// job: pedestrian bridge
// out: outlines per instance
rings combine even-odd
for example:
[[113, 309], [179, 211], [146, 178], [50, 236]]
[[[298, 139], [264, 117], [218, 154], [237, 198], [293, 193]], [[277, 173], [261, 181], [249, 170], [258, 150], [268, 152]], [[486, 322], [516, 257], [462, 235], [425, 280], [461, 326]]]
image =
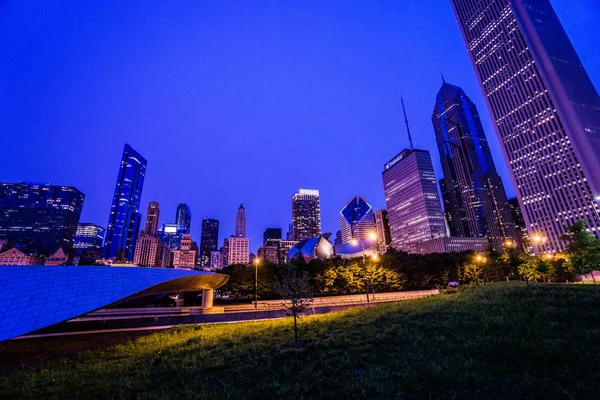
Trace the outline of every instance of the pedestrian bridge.
[[203, 290], [203, 308], [212, 308], [213, 291], [226, 283], [229, 278], [227, 275], [203, 271], [162, 268], [80, 266], [0, 266], [0, 342], [53, 325], [114, 304], [149, 295]]

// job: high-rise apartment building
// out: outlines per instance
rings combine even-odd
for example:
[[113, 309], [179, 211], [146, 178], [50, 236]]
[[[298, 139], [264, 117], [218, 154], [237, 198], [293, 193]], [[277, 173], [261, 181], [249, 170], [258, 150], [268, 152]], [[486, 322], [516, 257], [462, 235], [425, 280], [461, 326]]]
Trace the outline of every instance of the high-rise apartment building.
[[377, 239], [377, 246], [379, 254], [384, 254], [391, 246], [391, 236], [389, 222], [389, 218], [388, 213], [386, 209], [382, 209], [375, 212], [375, 223]]
[[282, 229], [280, 228], [268, 228], [264, 231], [263, 236], [263, 245], [273, 245], [277, 242], [282, 240]]
[[300, 189], [299, 192], [292, 197], [292, 231], [294, 240], [298, 241], [317, 237], [321, 235], [321, 221], [319, 190]]
[[441, 180], [442, 194], [451, 236], [488, 238], [496, 249], [501, 249], [507, 240], [520, 241], [520, 237], [517, 232], [510, 211], [502, 181], [496, 170], [479, 115], [475, 105], [461, 88], [444, 82], [437, 95], [432, 117], [432, 121], [445, 179]]
[[90, 251], [97, 252], [99, 255], [102, 251], [103, 241], [104, 241], [105, 229], [98, 225], [91, 223], [79, 223], [75, 235], [73, 247], [76, 252], [80, 253], [84, 251]]
[[140, 204], [147, 163], [146, 159], [133, 149], [129, 144], [125, 144], [120, 165], [106, 232], [103, 253], [103, 257], [107, 259], [114, 258], [118, 260], [132, 260], [141, 222]]
[[14, 244], [18, 243], [36, 252], [40, 255], [49, 256], [61, 248], [67, 253], [71, 253], [84, 200], [84, 194], [74, 187], [20, 183], [0, 183], [0, 239], [5, 239]]
[[249, 239], [244, 237], [233, 237], [233, 236], [229, 238], [227, 249], [228, 253], [227, 256], [227, 265], [238, 264], [249, 264]]
[[191, 231], [191, 220], [192, 216], [191, 211], [188, 205], [183, 203], [180, 203], [177, 208], [176, 213], [175, 224], [178, 225], [182, 233], [189, 234]]
[[235, 237], [241, 238], [245, 238], [246, 236], [246, 213], [243, 204], [240, 204], [240, 205], [237, 211], [236, 218], [236, 228]]
[[590, 230], [598, 236], [600, 224], [598, 201], [600, 194], [600, 98], [551, 5], [548, 0], [492, 0], [486, 1], [452, 0], [454, 10], [508, 164], [529, 234], [541, 239], [533, 244], [536, 252], [562, 250], [566, 244], [558, 239], [568, 226], [581, 219], [585, 220]]
[[146, 223], [144, 231], [145, 234], [151, 236], [156, 236], [158, 231], [159, 220], [160, 214], [160, 207], [158, 202], [149, 202], [146, 219]]
[[218, 246], [219, 230], [219, 220], [215, 219], [202, 219], [202, 226], [200, 246], [200, 261], [202, 266], [210, 265], [211, 261], [211, 253], [217, 250]]
[[183, 234], [181, 239], [180, 246], [178, 250], [173, 251], [173, 268], [194, 268], [196, 263], [197, 250], [194, 245], [191, 234]]
[[221, 251], [213, 251], [211, 252], [210, 261], [210, 269], [213, 270], [217, 270], [223, 268], [222, 253]]
[[415, 252], [417, 243], [436, 238], [446, 236], [446, 225], [442, 211], [434, 171], [429, 151], [415, 149], [411, 150], [405, 149], [383, 166], [384, 170], [382, 174], [391, 235], [391, 244], [394, 249], [407, 252]]
[[375, 224], [372, 206], [361, 196], [357, 195], [348, 202], [340, 212], [340, 223], [342, 239], [342, 243], [348, 243], [353, 240], [361, 240], [368, 239], [371, 234], [375, 232]]

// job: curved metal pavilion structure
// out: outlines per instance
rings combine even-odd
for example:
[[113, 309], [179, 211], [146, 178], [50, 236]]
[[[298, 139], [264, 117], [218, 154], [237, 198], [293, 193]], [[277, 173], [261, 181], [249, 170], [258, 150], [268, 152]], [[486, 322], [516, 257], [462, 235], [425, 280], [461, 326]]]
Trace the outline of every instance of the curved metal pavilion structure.
[[129, 300], [149, 295], [176, 292], [203, 291], [203, 307], [208, 308], [212, 307], [213, 290], [223, 286], [229, 278], [227, 275], [201, 271], [162, 268], [79, 266], [0, 266], [0, 342], [68, 320], [101, 308]]

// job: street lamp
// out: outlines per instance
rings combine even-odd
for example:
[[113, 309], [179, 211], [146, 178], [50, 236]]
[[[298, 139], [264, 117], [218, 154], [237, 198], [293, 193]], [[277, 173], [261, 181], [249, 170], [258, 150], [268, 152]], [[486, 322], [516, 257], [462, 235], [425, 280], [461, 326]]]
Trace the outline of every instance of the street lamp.
[[258, 277], [257, 275], [258, 267], [260, 263], [260, 257], [259, 259], [258, 257], [254, 259], [255, 269], [255, 282], [254, 287], [255, 291], [254, 296], [254, 308], [257, 309], [257, 281]]
[[[362, 248], [362, 253], [363, 263], [365, 267], [365, 271], [366, 269], [366, 258], [364, 244], [364, 240], [365, 239], [361, 240], [360, 241]], [[357, 239], [353, 238], [352, 238], [350, 242], [352, 246], [356, 246], [357, 245], [359, 241]], [[369, 232], [367, 236], [371, 239], [376, 237], [376, 233], [371, 231], [372, 232]], [[369, 302], [369, 296], [368, 289], [367, 287], [366, 294], [367, 298], [367, 302]]]

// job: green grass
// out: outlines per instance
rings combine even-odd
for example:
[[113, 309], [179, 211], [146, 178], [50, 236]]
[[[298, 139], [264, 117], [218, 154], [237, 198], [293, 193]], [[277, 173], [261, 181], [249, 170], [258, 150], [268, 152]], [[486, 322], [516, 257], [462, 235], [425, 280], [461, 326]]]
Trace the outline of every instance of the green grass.
[[315, 398], [360, 399], [421, 398], [598, 398], [600, 391], [600, 286], [539, 284], [527, 288], [518, 284], [499, 284], [414, 301], [390, 304], [301, 319], [301, 337], [306, 343], [301, 349], [289, 346], [292, 340], [291, 319], [284, 320], [178, 328], [154, 334], [104, 350], [84, 353], [75, 360], [60, 360], [18, 370], [0, 377], [0, 398], [168, 398], [177, 399], [200, 398], [210, 399], [229, 398], [292, 399]]

